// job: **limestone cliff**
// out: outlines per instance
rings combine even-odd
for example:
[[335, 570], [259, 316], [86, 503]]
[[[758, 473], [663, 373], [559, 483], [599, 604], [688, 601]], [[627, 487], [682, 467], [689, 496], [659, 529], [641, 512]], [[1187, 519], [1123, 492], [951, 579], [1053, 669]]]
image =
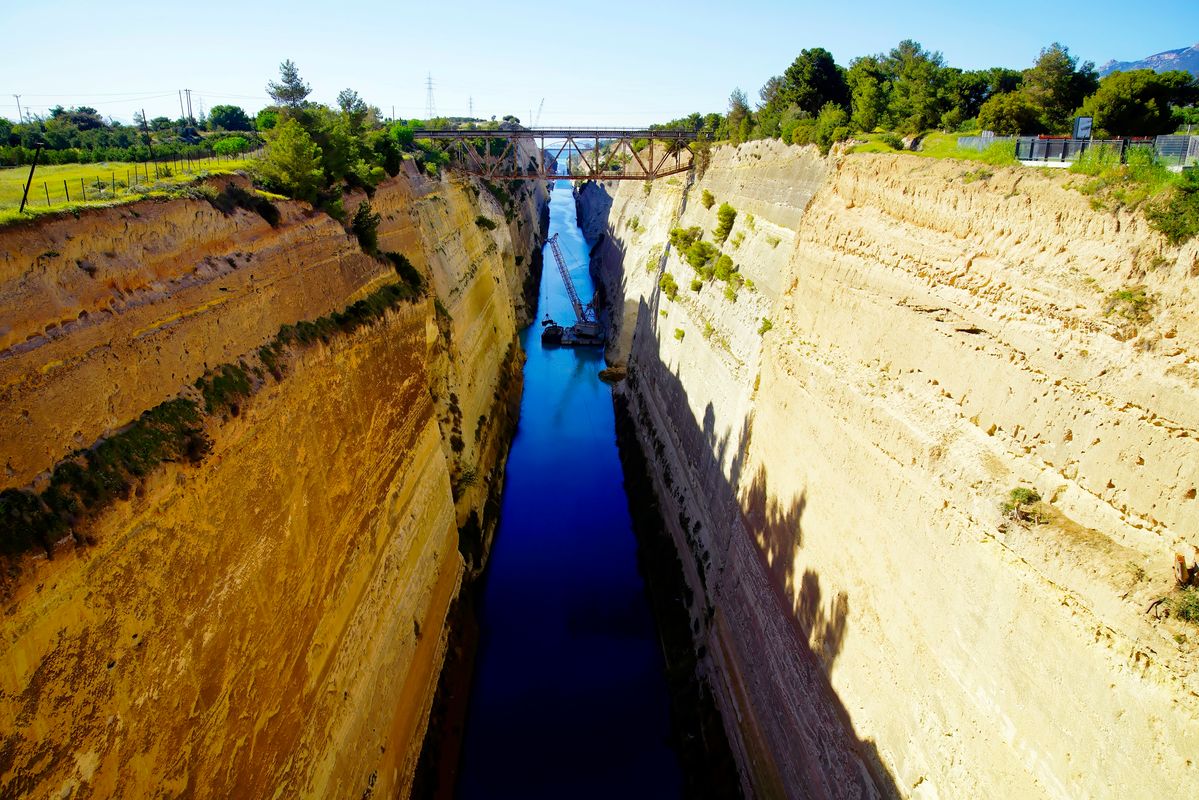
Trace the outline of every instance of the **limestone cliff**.
[[[48, 557], [35, 551], [8, 562], [0, 636], [0, 796], [401, 796], [407, 793], [445, 647], [444, 622], [463, 575], [457, 531], [472, 515], [481, 519], [501, 472], [520, 386], [517, 329], [528, 316], [525, 288], [546, 195], [537, 185], [500, 199], [472, 181], [427, 178], [408, 168], [376, 189], [369, 202], [380, 215], [379, 250], [406, 255], [428, 288], [422, 297], [382, 307], [371, 303], [398, 278], [390, 261], [369, 256], [339, 222], [301, 203], [277, 201], [279, 220], [200, 199], [141, 203], [0, 231], [0, 416], [7, 487], [43, 488], [55, 463], [118, 432], [145, 410], [177, 396], [204, 404], [194, 384], [222, 364], [238, 364], [253, 390], [200, 422], [207, 453], [158, 466], [102, 511], [82, 516]], [[349, 325], [364, 308], [374, 309], [369, 324]], [[272, 350], [277, 331], [302, 330]], [[475, 222], [480, 215], [502, 223], [490, 229]]]
[[[1199, 630], [1144, 610], [1170, 590], [1170, 555], [1176, 542], [1199, 535], [1199, 307], [1199, 246], [1170, 247], [1132, 211], [1094, 211], [1064, 176], [1016, 168], [980, 175], [971, 165], [900, 155], [853, 155], [823, 159], [813, 150], [761, 142], [715, 149], [709, 168], [689, 188], [684, 181], [583, 186], [578, 203], [594, 247], [592, 268], [608, 297], [616, 329], [608, 360], [629, 368], [619, 391], [638, 427], [661, 503], [697, 599], [691, 610], [708, 677], [720, 701], [748, 791], [759, 796], [1162, 797], [1199, 780]], [[737, 290], [713, 281], [692, 292], [693, 271], [668, 242], [671, 227], [700, 226], [711, 242], [721, 202], [736, 208], [736, 221], [724, 246], [747, 281]], [[1018, 485], [1035, 487], [1047, 502], [1034, 523], [1005, 518], [999, 503]], [[665, 272], [679, 284], [673, 303], [658, 287]]]

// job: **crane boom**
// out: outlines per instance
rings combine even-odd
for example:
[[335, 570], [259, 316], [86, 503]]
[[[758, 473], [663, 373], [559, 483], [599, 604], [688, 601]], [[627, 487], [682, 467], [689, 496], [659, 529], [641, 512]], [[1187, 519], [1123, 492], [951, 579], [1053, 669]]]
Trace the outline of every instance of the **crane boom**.
[[562, 254], [557, 240], [559, 235], [555, 233], [548, 241], [551, 247], [554, 258], [572, 304], [578, 322], [588, 322], [592, 321], [585, 307], [581, 302], [569, 273], [565, 260]]

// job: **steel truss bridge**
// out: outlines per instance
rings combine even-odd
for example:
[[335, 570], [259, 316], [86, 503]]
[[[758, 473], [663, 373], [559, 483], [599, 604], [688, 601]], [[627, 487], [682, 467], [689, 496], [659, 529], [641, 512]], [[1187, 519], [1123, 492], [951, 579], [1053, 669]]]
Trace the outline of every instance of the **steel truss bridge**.
[[[488, 130], [445, 130], [419, 129], [414, 131], [414, 138], [444, 142], [453, 164], [460, 171], [491, 180], [552, 180], [558, 178], [609, 180], [650, 180], [687, 171], [692, 167], [695, 155], [690, 145], [705, 138], [699, 131], [608, 128], [524, 128]], [[553, 171], [565, 158], [565, 169], [562, 173]]]

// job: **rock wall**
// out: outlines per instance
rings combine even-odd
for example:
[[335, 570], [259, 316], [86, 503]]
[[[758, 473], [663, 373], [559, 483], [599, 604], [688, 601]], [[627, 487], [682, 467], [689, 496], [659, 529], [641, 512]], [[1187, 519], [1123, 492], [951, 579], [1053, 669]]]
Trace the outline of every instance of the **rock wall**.
[[[610, 297], [616, 333], [608, 359], [629, 369], [622, 385], [696, 600], [691, 609], [705, 670], [721, 705], [748, 792], [759, 797], [951, 796], [1105, 797], [1164, 796], [1199, 779], [1199, 630], [1144, 610], [1169, 591], [1172, 547], [1199, 531], [1198, 246], [1170, 247], [1135, 212], [1094, 210], [1065, 176], [1014, 168], [980, 176], [974, 165], [899, 155], [853, 155], [822, 159], [812, 150], [759, 142], [718, 149], [695, 184], [583, 186], [578, 199], [594, 246], [592, 267]], [[693, 271], [667, 243], [670, 227], [700, 225], [710, 241], [721, 202], [737, 208], [736, 222], [724, 248], [749, 280], [730, 301], [717, 281], [691, 292]], [[1038, 524], [1009, 519], [998, 508], [1010, 488], [1034, 486], [1045, 499]], [[1112, 292], [1139, 286], [1150, 301], [1146, 314], [1112, 302]], [[673, 303], [657, 287], [665, 271], [680, 285]]]
[[[405, 254], [426, 279], [429, 297], [399, 305], [371, 325], [285, 352], [281, 379], [258, 374], [254, 394], [231, 413], [204, 421], [212, 449], [199, 464], [167, 463], [56, 547], [52, 559], [33, 553], [7, 563], [0, 639], [0, 796], [21, 796], [406, 796], [445, 648], [445, 618], [463, 577], [458, 527], [480, 514], [502, 469], [520, 390], [517, 328], [528, 315], [524, 292], [545, 198], [544, 187], [531, 186], [502, 206], [478, 184], [405, 171], [373, 193], [381, 250]], [[42, 486], [56, 460], [122, 427], [146, 409], [178, 394], [209, 368], [246, 358], [286, 325], [336, 312], [397, 278], [390, 264], [368, 256], [338, 222], [301, 204], [281, 201], [275, 228], [248, 210], [223, 213], [202, 199], [142, 203], [0, 231], [0, 333], [0, 418], [7, 487]], [[474, 222], [479, 215], [509, 222], [489, 231]]]

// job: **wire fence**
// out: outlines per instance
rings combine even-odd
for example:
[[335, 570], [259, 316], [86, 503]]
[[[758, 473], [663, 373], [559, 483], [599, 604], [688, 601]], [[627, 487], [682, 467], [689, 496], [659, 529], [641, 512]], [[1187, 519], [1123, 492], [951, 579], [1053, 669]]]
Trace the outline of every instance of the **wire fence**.
[[[180, 184], [182, 176], [195, 177], [261, 157], [266, 148], [261, 148], [241, 154], [195, 157], [181, 156], [136, 163], [72, 165], [71, 176], [40, 177], [35, 170], [26, 201], [26, 208], [51, 208], [82, 203], [107, 201], [145, 195], [153, 191]], [[10, 202], [1, 202], [0, 206], [9, 206]], [[25, 183], [24, 178], [20, 184], [23, 191]], [[60, 167], [47, 167], [57, 171]]]

